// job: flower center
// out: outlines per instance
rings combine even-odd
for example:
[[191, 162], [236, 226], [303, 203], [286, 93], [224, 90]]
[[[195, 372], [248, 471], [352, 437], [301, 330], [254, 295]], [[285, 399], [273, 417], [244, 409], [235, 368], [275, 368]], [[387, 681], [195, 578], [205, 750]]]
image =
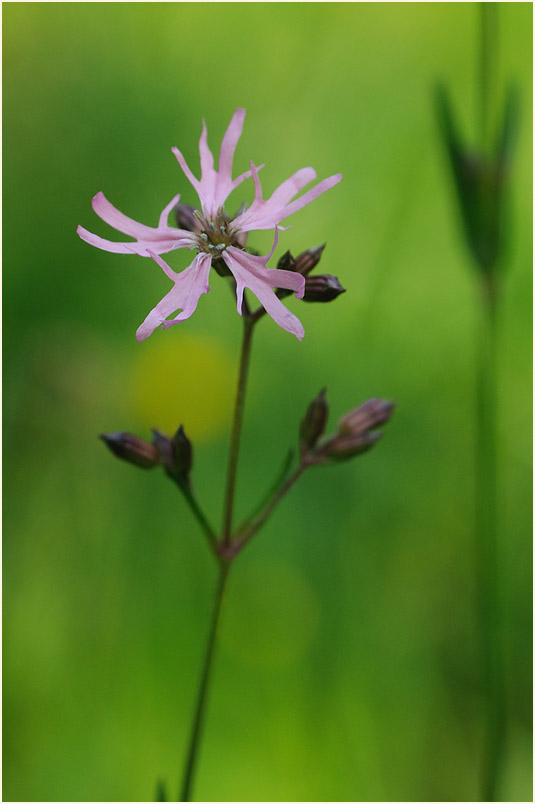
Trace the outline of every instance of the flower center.
[[229, 219], [221, 212], [213, 218], [205, 219], [199, 211], [195, 211], [195, 216], [199, 222], [199, 228], [196, 234], [196, 247], [201, 251], [208, 253], [214, 257], [220, 257], [227, 247], [232, 245], [234, 232], [231, 227]]

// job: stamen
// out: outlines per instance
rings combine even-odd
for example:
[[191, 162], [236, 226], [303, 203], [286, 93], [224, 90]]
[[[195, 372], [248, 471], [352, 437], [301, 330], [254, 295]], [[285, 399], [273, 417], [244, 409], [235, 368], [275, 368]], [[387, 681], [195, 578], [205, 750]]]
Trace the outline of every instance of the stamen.
[[208, 240], [208, 236], [205, 232], [201, 232], [200, 236], [206, 243]]

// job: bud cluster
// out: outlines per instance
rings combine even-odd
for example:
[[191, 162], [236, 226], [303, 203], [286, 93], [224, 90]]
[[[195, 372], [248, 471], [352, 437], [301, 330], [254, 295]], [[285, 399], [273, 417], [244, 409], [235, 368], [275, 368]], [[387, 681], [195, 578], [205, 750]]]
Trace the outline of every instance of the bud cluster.
[[193, 451], [191, 443], [185, 434], [182, 425], [171, 439], [154, 428], [152, 443], [126, 432], [103, 434], [100, 437], [116, 457], [142, 468], [153, 468], [157, 466], [162, 466], [167, 474], [181, 487], [189, 487], [189, 476], [193, 462]]
[[325, 388], [320, 393], [310, 405], [300, 427], [300, 441], [301, 457], [304, 462], [313, 465], [321, 464], [330, 461], [341, 461], [349, 459], [370, 449], [383, 435], [376, 428], [388, 422], [394, 410], [394, 403], [379, 399], [371, 399], [349, 412], [340, 419], [336, 433], [325, 441], [319, 442], [325, 431], [328, 417], [328, 407]]
[[[325, 248], [325, 244], [318, 247], [306, 250], [294, 258], [290, 251], [285, 252], [279, 260], [277, 265], [278, 269], [293, 271], [299, 273], [305, 277], [305, 288], [303, 300], [310, 302], [330, 302], [346, 291], [335, 276], [327, 274], [309, 275], [319, 262]], [[292, 292], [280, 288], [277, 292], [278, 298], [284, 298]]]

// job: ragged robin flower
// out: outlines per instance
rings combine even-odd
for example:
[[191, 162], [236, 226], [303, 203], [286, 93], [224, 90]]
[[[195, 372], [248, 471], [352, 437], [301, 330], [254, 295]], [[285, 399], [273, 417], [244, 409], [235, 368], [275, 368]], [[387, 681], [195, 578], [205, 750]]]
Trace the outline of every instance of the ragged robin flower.
[[[303, 298], [305, 281], [301, 274], [286, 270], [267, 268], [267, 263], [276, 246], [278, 229], [281, 222], [339, 182], [343, 176], [337, 174], [325, 179], [295, 200], [297, 193], [317, 177], [315, 171], [309, 167], [299, 170], [279, 186], [267, 200], [263, 199], [258, 170], [252, 162], [250, 170], [232, 180], [232, 166], [235, 149], [242, 132], [245, 110], [239, 108], [234, 114], [223, 138], [217, 171], [207, 141], [207, 131], [204, 122], [199, 145], [201, 172], [200, 180], [193, 175], [180, 151], [176, 148], [172, 149], [184, 173], [198, 194], [202, 208], [195, 213], [199, 224], [192, 231], [168, 226], [168, 217], [181, 196], [175, 196], [163, 209], [157, 227], [150, 227], [133, 220], [117, 210], [100, 191], [92, 200], [93, 209], [101, 219], [120, 232], [134, 238], [134, 242], [114, 242], [98, 236], [79, 226], [77, 232], [87, 243], [109, 252], [149, 256], [156, 262], [173, 283], [173, 287], [149, 314], [137, 330], [136, 337], [139, 342], [150, 336], [159, 325], [166, 328], [190, 317], [195, 310], [200, 296], [209, 291], [209, 273], [213, 260], [222, 259], [236, 280], [237, 311], [241, 316], [244, 288], [250, 290], [277, 324], [300, 339], [305, 335], [300, 321], [286, 308], [275, 294], [275, 289], [282, 288], [294, 291], [297, 298]], [[241, 209], [233, 219], [224, 210], [224, 204], [231, 192], [245, 180], [252, 177], [255, 185], [255, 198], [249, 208]], [[253, 256], [243, 249], [244, 234], [251, 230], [275, 230], [275, 244], [267, 256]], [[190, 266], [177, 274], [159, 255], [181, 248], [187, 248], [197, 252]], [[179, 314], [167, 319], [179, 310]]]

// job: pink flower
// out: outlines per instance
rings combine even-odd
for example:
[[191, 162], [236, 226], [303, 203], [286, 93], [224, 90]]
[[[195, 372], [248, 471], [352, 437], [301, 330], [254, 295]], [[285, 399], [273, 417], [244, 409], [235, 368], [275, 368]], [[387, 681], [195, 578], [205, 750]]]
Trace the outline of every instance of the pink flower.
[[[297, 298], [303, 298], [305, 277], [291, 271], [267, 268], [267, 263], [276, 246], [278, 226], [281, 222], [340, 181], [343, 177], [339, 173], [322, 181], [299, 198], [293, 200], [299, 191], [317, 177], [313, 168], [303, 168], [281, 184], [267, 200], [263, 200], [257, 169], [252, 162], [250, 170], [232, 180], [232, 167], [235, 148], [242, 132], [245, 110], [237, 109], [223, 137], [217, 171], [214, 167], [214, 159], [207, 143], [207, 131], [204, 122], [199, 145], [200, 154], [201, 178], [197, 179], [190, 170], [181, 152], [176, 148], [172, 149], [184, 173], [198, 194], [201, 204], [198, 228], [193, 232], [168, 225], [168, 216], [181, 196], [176, 196], [163, 208], [157, 227], [150, 227], [134, 221], [119, 211], [99, 192], [92, 200], [93, 209], [99, 217], [118, 231], [133, 238], [134, 242], [113, 242], [100, 237], [79, 226], [77, 232], [81, 238], [91, 245], [109, 252], [150, 256], [173, 282], [173, 287], [149, 314], [136, 333], [137, 340], [142, 341], [151, 335], [158, 326], [166, 328], [191, 316], [201, 295], [209, 291], [208, 277], [213, 259], [223, 259], [236, 281], [237, 310], [241, 316], [244, 288], [250, 290], [277, 324], [300, 339], [305, 335], [300, 321], [289, 311], [275, 294], [276, 287], [294, 290]], [[232, 191], [250, 176], [254, 180], [255, 196], [251, 205], [232, 219], [223, 211], [223, 205]], [[275, 243], [268, 256], [253, 256], [242, 249], [240, 233], [267, 229], [275, 229]], [[159, 255], [184, 247], [198, 251], [191, 265], [177, 274]], [[182, 311], [172, 319], [166, 320], [178, 310]]]

